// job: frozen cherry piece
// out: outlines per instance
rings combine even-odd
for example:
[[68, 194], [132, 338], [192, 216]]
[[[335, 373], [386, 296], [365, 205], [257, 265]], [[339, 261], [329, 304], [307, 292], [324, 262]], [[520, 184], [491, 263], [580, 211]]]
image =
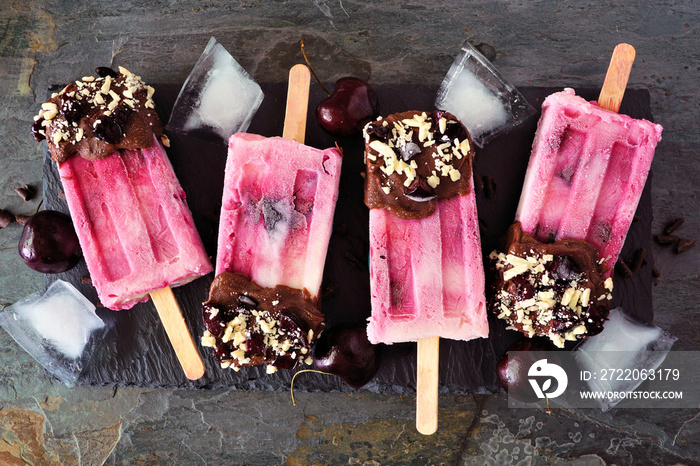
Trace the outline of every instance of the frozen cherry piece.
[[581, 274], [579, 267], [569, 256], [563, 255], [559, 255], [554, 258], [554, 260], [548, 264], [547, 268], [552, 278], [561, 281], [570, 281], [577, 280]]
[[134, 112], [131, 108], [124, 104], [120, 104], [107, 116], [103, 115], [93, 124], [93, 132], [98, 138], [103, 140], [109, 144], [118, 144], [124, 136], [124, 127], [129, 117]]
[[218, 338], [222, 337], [225, 331], [225, 325], [223, 325], [218, 309], [206, 303], [203, 307], [204, 320], [203, 318], [205, 328], [214, 336]]
[[118, 122], [116, 118], [112, 116], [102, 116], [98, 122], [93, 125], [93, 134], [100, 139], [103, 140], [109, 144], [118, 144], [124, 136], [122, 127]]
[[[534, 402], [538, 400], [532, 389], [531, 385], [528, 380], [528, 372], [531, 366], [538, 360], [537, 355], [530, 353], [534, 351], [556, 351], [556, 348], [548, 341], [540, 339], [530, 339], [526, 338], [514, 343], [499, 362], [497, 366], [497, 372], [501, 385], [506, 392], [515, 399], [525, 402]], [[512, 354], [513, 351], [524, 352], [517, 355]]]
[[265, 357], [265, 352], [264, 335], [259, 332], [252, 332], [246, 341], [246, 356], [260, 356]]
[[70, 217], [60, 212], [51, 210], [45, 210], [32, 215], [25, 224], [18, 246], [19, 255], [30, 268], [45, 273], [58, 273], [66, 271], [74, 267], [83, 255]]
[[292, 369], [297, 365], [297, 361], [290, 356], [292, 355], [287, 354], [283, 354], [276, 357], [272, 364], [279, 369]]
[[435, 199], [437, 195], [434, 190], [422, 176], [418, 176], [406, 189], [404, 192], [405, 197], [417, 202], [426, 202]]
[[35, 139], [35, 140], [39, 142], [45, 139], [45, 130], [42, 123], [46, 120], [42, 117], [40, 117], [36, 120], [35, 120], [31, 126], [31, 134]]
[[587, 324], [588, 336], [589, 337], [596, 335], [602, 332], [605, 322], [609, 314], [609, 310], [604, 307], [599, 307], [598, 303], [593, 303], [588, 310], [590, 322]]
[[434, 111], [432, 115], [433, 122], [436, 126], [436, 131], [435, 139], [441, 143], [448, 142], [453, 142], [456, 138], [460, 141], [467, 139], [467, 132], [465, 128], [462, 124], [450, 124], [446, 125], [444, 133], [439, 129], [439, 120], [444, 116], [445, 112], [443, 111]]
[[76, 98], [69, 97], [63, 93], [59, 98], [59, 103], [58, 107], [60, 113], [64, 116], [68, 123], [77, 123], [82, 117], [83, 109], [79, 102]]
[[376, 92], [371, 85], [360, 79], [352, 77], [344, 77], [336, 81], [333, 93], [318, 105], [316, 111], [317, 121], [324, 130], [333, 136], [344, 137], [357, 135], [367, 123], [375, 119], [379, 114], [379, 100]]
[[112, 78], [116, 78], [120, 75], [110, 67], [98, 67], [94, 70], [98, 76], [103, 78], [108, 76]]
[[376, 139], [386, 142], [388, 138], [389, 134], [389, 126], [385, 126], [378, 124], [367, 125], [367, 135], [374, 137]]
[[314, 353], [315, 363], [318, 369], [338, 376], [353, 388], [360, 388], [372, 379], [379, 369], [379, 359], [376, 345], [371, 344], [367, 339], [366, 328], [365, 324], [339, 324], [323, 332], [316, 344]]
[[403, 146], [399, 146], [399, 151], [404, 162], [408, 162], [416, 155], [420, 154], [421, 150], [420, 146], [413, 142], [408, 142]]
[[122, 103], [117, 106], [112, 112], [112, 116], [114, 120], [119, 126], [123, 128], [130, 115], [133, 113], [133, 109], [127, 105]]
[[310, 349], [310, 345], [308, 341], [308, 333], [307, 326], [296, 316], [303, 314], [302, 310], [292, 306], [291, 308], [280, 311], [279, 318], [279, 332], [285, 339], [289, 340], [293, 348], [301, 349], [302, 348]]
[[534, 297], [535, 295], [535, 288], [527, 280], [520, 276], [515, 276], [511, 281], [514, 288], [514, 293], [516, 297], [519, 301], [524, 301]]

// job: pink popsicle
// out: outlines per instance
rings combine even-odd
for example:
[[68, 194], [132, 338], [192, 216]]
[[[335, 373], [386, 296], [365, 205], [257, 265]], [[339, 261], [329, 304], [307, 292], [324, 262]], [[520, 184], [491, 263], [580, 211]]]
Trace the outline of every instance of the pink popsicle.
[[551, 95], [545, 99], [514, 224], [509, 228], [500, 251], [495, 251], [490, 255], [494, 269], [498, 273], [490, 306], [494, 314], [509, 323], [509, 328], [520, 331], [529, 337], [546, 335], [557, 347], [564, 347], [566, 342], [584, 339], [601, 331], [608, 315], [613, 288], [612, 274], [639, 201], [662, 129], [659, 125], [617, 114], [635, 55], [635, 49], [628, 44], [619, 44], [615, 48], [599, 99], [600, 104], [587, 102], [569, 89]]
[[342, 159], [341, 151], [334, 149], [319, 150], [303, 144], [308, 103], [310, 72], [306, 66], [296, 65], [291, 69], [283, 138], [241, 133], [232, 135], [229, 141], [218, 243], [216, 277], [210, 289], [209, 300], [204, 303], [203, 314], [206, 329], [201, 340], [203, 346], [214, 348], [214, 353], [223, 368], [239, 370], [241, 366], [267, 364], [266, 370], [269, 374], [279, 369], [291, 369], [300, 363], [311, 364], [310, 349], [323, 328], [323, 315], [320, 310], [320, 289], [338, 192]]
[[577, 96], [571, 88], [545, 98], [515, 221], [521, 221], [523, 230], [542, 242], [567, 238], [583, 239], [597, 246], [600, 258], [606, 258], [611, 267], [615, 264], [631, 223], [648, 174], [656, 146], [661, 137], [662, 126], [643, 120], [639, 120], [604, 109]]
[[371, 300], [372, 312], [368, 326], [369, 341], [388, 343], [411, 341], [433, 336], [462, 340], [488, 336], [484, 291], [484, 277], [474, 194], [438, 201], [434, 215], [419, 220], [401, 219], [383, 209], [370, 209]]
[[75, 155], [58, 166], [66, 198], [93, 283], [103, 304], [112, 309], [129, 309], [139, 302], [146, 301], [150, 292], [168, 286], [182, 285], [210, 272], [212, 267], [196, 229], [183, 192], [165, 152], [159, 142], [155, 141], [151, 149], [120, 151], [102, 159], [90, 160]]
[[159, 140], [167, 141], [152, 99], [155, 90], [122, 66], [118, 71], [103, 67], [98, 69], [99, 77], [86, 77], [68, 85], [60, 93], [55, 93], [44, 103], [32, 126], [32, 133], [37, 140], [46, 139], [53, 160], [57, 163], [67, 201], [93, 284], [103, 305], [116, 310], [129, 308], [151, 297], [187, 378], [197, 380], [204, 374], [205, 368], [170, 287], [184, 284], [211, 271], [212, 267], [195, 227], [182, 190]]
[[488, 336], [482, 258], [471, 167], [474, 154], [467, 130], [452, 114], [442, 112], [409, 111], [392, 115], [369, 124], [364, 128], [366, 165], [365, 202], [370, 209], [370, 268], [371, 314], [366, 331], [370, 342], [389, 344], [417, 340], [416, 429], [427, 436], [436, 431], [438, 421], [439, 337], [466, 340]]
[[272, 287], [279, 284], [299, 289], [305, 289], [314, 297], [318, 296], [328, 244], [332, 230], [332, 222], [335, 204], [337, 199], [341, 157], [336, 149], [319, 150], [281, 137], [267, 138], [253, 134], [239, 133], [230, 137], [219, 233], [216, 273], [235, 272], [247, 275], [261, 286]]
[[370, 342], [389, 344], [435, 337], [467, 340], [488, 335], [485, 305], [484, 276], [471, 169], [473, 153], [467, 131], [455, 117], [445, 112], [428, 113], [412, 111], [392, 115], [372, 123], [365, 128], [367, 171], [365, 187], [365, 202], [370, 208], [370, 277], [372, 314], [367, 327]]

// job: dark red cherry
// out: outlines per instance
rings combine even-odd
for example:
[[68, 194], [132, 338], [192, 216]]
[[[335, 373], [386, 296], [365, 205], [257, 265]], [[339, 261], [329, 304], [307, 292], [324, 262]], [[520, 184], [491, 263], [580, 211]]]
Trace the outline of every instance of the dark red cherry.
[[[525, 402], [534, 402], [538, 400], [528, 380], [528, 372], [530, 368], [539, 358], [535, 352], [540, 351], [556, 351], [556, 347], [549, 341], [537, 338], [533, 339], [525, 338], [514, 343], [499, 362], [497, 366], [497, 373], [502, 387], [509, 395], [518, 400]], [[520, 352], [517, 355], [512, 352]]]
[[109, 67], [97, 67], [95, 70], [99, 77], [105, 77], [110, 76], [111, 78], [115, 78], [119, 76], [119, 74], [111, 68]]
[[40, 117], [35, 121], [34, 121], [31, 127], [31, 134], [35, 139], [35, 140], [39, 142], [45, 139], [45, 128], [43, 127], [44, 117]]
[[578, 266], [569, 256], [563, 255], [559, 255], [554, 258], [555, 259], [546, 266], [552, 278], [561, 281], [572, 281], [578, 279], [581, 274]]
[[25, 224], [18, 246], [19, 255], [30, 268], [45, 273], [58, 273], [66, 271], [74, 267], [83, 255], [70, 217], [60, 212], [51, 210], [44, 210], [32, 215]]
[[64, 116], [68, 123], [77, 123], [81, 119], [83, 111], [82, 107], [77, 99], [73, 97], [69, 97], [65, 94], [59, 95], [58, 104], [59, 112]]
[[339, 324], [323, 332], [316, 344], [314, 354], [316, 367], [320, 370], [339, 376], [349, 385], [354, 388], [360, 388], [371, 380], [379, 369], [379, 359], [376, 346], [370, 343], [367, 338], [365, 324]]
[[410, 199], [417, 202], [426, 202], [434, 199], [438, 196], [433, 189], [422, 176], [418, 176], [406, 189], [404, 193], [405, 196]]
[[381, 141], [386, 142], [388, 138], [389, 134], [389, 126], [385, 126], [378, 124], [372, 124], [367, 126], [367, 134]]
[[379, 98], [371, 85], [360, 79], [352, 77], [344, 77], [336, 81], [333, 93], [318, 105], [316, 111], [317, 120], [322, 128], [331, 135], [339, 137], [345, 137], [357, 135], [367, 123], [375, 119], [379, 114]]

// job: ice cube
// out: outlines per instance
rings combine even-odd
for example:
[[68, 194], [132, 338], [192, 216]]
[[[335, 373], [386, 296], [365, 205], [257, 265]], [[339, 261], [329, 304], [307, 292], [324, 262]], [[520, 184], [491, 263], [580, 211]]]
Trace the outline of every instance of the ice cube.
[[184, 84], [177, 98], [166, 129], [172, 131], [214, 133], [227, 141], [231, 134], [247, 130], [264, 97], [261, 88], [216, 39], [212, 37]]
[[[639, 323], [628, 317], [620, 308], [610, 310], [609, 320], [605, 324], [604, 330], [600, 334], [590, 337], [577, 347], [573, 354], [581, 369], [599, 375], [588, 380], [588, 387], [594, 391], [633, 392], [644, 380], [624, 377], [602, 377], [603, 372], [620, 371], [623, 375], [627, 369], [655, 370], [663, 363], [676, 338], [658, 327]], [[597, 400], [601, 408], [605, 411], [615, 406], [622, 398]]]
[[486, 58], [473, 47], [467, 43], [461, 50], [451, 66], [438, 91], [435, 103], [436, 108], [448, 111], [460, 119], [468, 129], [475, 143], [481, 147], [498, 135], [514, 127], [536, 113], [534, 108], [530, 105], [515, 87], [508, 83]]
[[473, 73], [464, 70], [454, 79], [451, 89], [446, 95], [443, 104], [445, 108], [459, 118], [468, 129], [472, 135], [481, 135], [504, 125], [508, 117], [504, 106], [496, 95], [491, 92]]
[[[70, 284], [58, 279], [43, 293], [36, 293], [17, 302], [0, 313], [0, 323], [17, 342], [45, 368], [69, 386], [74, 384], [92, 352], [96, 340], [95, 336], [105, 329], [105, 323], [95, 314], [95, 306], [81, 294]], [[92, 342], [90, 348], [86, 347]]]

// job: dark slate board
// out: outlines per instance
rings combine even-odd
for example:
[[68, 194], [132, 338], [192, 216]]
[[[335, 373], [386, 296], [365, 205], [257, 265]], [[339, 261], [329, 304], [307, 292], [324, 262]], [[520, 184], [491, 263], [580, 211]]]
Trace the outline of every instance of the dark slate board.
[[[205, 376], [198, 381], [188, 381], [183, 374], [151, 302], [136, 305], [132, 310], [115, 312], [99, 307], [98, 313], [110, 330], [79, 379], [78, 384], [182, 388], [261, 390], [288, 390], [293, 371], [283, 371], [267, 376], [263, 367], [246, 368], [238, 372], [221, 369], [209, 355], [209, 350], [199, 347], [207, 368]], [[369, 316], [369, 276], [367, 264], [368, 210], [363, 203], [363, 163], [361, 138], [338, 141], [344, 152], [340, 192], [324, 276], [322, 304], [328, 326], [343, 322], [361, 322]], [[480, 219], [483, 254], [487, 256], [514, 218], [539, 114], [477, 151], [474, 173], [493, 176], [497, 185], [495, 197], [487, 199], [482, 192], [476, 194]], [[227, 148], [223, 142], [201, 136], [170, 135], [171, 147], [167, 151], [187, 196], [187, 200], [208, 253], [215, 258], [217, 229]], [[500, 391], [495, 369], [497, 361], [521, 334], [504, 330], [504, 323], [490, 316], [490, 338], [464, 342], [441, 339], [440, 348], [440, 390], [444, 393], [495, 393]], [[623, 306], [628, 313], [644, 322], [652, 322], [651, 198], [649, 180], [644, 189], [638, 212], [641, 219], [632, 225], [621, 257], [628, 258], [636, 248], [646, 248], [648, 265], [630, 279], [616, 277], [613, 306]], [[415, 391], [415, 342], [380, 347], [383, 355], [380, 373], [364, 388], [372, 391], [402, 393]], [[413, 109], [433, 110], [434, 87], [419, 85], [378, 86], [383, 115]], [[287, 84], [263, 86], [265, 98], [248, 131], [268, 136], [280, 135], [282, 131]], [[200, 304], [206, 299], [213, 274], [173, 290], [197, 342], [203, 330]], [[55, 167], [47, 155], [44, 167], [45, 208], [67, 211], [66, 202], [58, 195], [62, 191]], [[350, 391], [349, 387], [335, 377], [307, 373], [294, 383], [299, 390], [318, 391]], [[620, 111], [637, 118], [651, 119], [648, 91], [628, 90]], [[98, 303], [94, 288], [81, 283], [81, 277], [88, 275], [85, 263], [66, 273], [46, 276], [47, 283], [59, 278], [72, 282], [93, 302]], [[162, 120], [166, 121], [180, 87], [163, 85], [156, 87], [155, 101]], [[320, 129], [311, 110], [307, 125], [307, 144], [321, 148], [333, 145], [335, 141]], [[561, 88], [522, 88], [522, 93], [538, 110], [544, 97]], [[325, 96], [318, 85], [312, 84], [309, 109], [314, 108]], [[578, 92], [587, 99], [596, 99], [599, 90], [585, 89]]]

